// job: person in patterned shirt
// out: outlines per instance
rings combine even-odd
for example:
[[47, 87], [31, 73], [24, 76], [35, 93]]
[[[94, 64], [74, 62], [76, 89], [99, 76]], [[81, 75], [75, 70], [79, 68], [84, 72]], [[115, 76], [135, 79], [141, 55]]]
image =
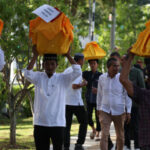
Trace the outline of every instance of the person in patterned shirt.
[[132, 61], [135, 55], [129, 52], [128, 55], [123, 57], [122, 60], [122, 69], [120, 77], [120, 81], [123, 85], [125, 89], [126, 89], [129, 96], [133, 98], [131, 99], [138, 104], [139, 108], [140, 121], [139, 122], [139, 145], [141, 149], [142, 150], [150, 150], [150, 90], [143, 89], [138, 87], [131, 82], [128, 78], [129, 73]]

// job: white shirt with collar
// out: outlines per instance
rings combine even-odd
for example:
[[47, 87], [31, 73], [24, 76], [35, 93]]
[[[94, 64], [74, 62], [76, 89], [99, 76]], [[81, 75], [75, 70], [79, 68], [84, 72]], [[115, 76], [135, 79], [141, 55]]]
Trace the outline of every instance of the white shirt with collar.
[[[80, 75], [80, 76], [70, 83], [67, 89], [66, 94], [66, 105], [77, 106], [81, 106], [85, 105], [83, 104], [82, 95], [82, 88], [77, 89], [73, 89], [72, 86], [74, 84], [78, 84], [82, 83], [82, 75]], [[73, 71], [72, 67], [68, 67], [64, 72], [64, 74], [71, 73]]]
[[0, 46], [0, 72], [2, 70], [5, 64], [4, 56], [4, 52], [3, 51]]
[[97, 100], [97, 110], [101, 110], [107, 113], [111, 113], [111, 115], [120, 115], [127, 111], [125, 110], [126, 108], [128, 113], [132, 112], [131, 111], [131, 108], [132, 102], [130, 98], [128, 96], [126, 91], [122, 85], [119, 80], [120, 74], [121, 73], [117, 73], [115, 77], [111, 78], [109, 77], [108, 73], [105, 73], [99, 77], [98, 85]]
[[34, 106], [34, 125], [37, 125], [49, 127], [63, 127], [66, 125], [65, 114], [65, 99], [66, 89], [72, 81], [82, 74], [81, 69], [82, 68], [78, 65], [72, 65], [73, 72], [66, 74], [60, 73], [56, 73], [50, 78], [48, 78], [47, 74], [44, 72], [35, 72], [31, 70], [26, 70], [25, 68], [25, 75], [24, 73], [25, 78], [35, 85], [35, 89]]

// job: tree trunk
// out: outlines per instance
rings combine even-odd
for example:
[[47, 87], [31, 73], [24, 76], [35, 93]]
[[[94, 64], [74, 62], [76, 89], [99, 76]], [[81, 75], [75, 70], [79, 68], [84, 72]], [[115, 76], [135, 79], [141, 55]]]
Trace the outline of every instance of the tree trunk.
[[92, 9], [92, 30], [91, 41], [94, 41], [94, 37], [95, 23], [95, 10], [96, 4], [95, 6], [96, 0], [93, 0]]
[[15, 102], [14, 99], [11, 99], [10, 102], [11, 107], [10, 108], [10, 144], [14, 146], [16, 145], [16, 112], [13, 110]]
[[75, 16], [77, 12], [79, 1], [80, 0], [72, 0], [72, 5], [71, 10], [72, 16]]
[[113, 0], [113, 6], [112, 10], [113, 8], [112, 13], [112, 21], [111, 34], [111, 43], [110, 45], [111, 49], [111, 53], [112, 51], [115, 47], [115, 34], [116, 20], [116, 0]]
[[7, 62], [7, 64], [4, 69], [4, 79], [6, 79], [6, 88], [8, 96], [9, 111], [10, 119], [10, 144], [14, 146], [16, 145], [16, 112], [14, 111], [15, 105], [15, 100], [11, 91], [12, 91], [10, 81], [10, 70], [11, 62]]
[[92, 36], [91, 31], [92, 18], [92, 9], [91, 4], [92, 6], [91, 1], [92, 0], [89, 0], [89, 40], [91, 40], [91, 34]]
[[33, 102], [32, 97], [30, 93], [29, 91], [28, 96], [30, 104], [31, 111], [32, 113], [32, 117], [34, 113], [34, 111]]

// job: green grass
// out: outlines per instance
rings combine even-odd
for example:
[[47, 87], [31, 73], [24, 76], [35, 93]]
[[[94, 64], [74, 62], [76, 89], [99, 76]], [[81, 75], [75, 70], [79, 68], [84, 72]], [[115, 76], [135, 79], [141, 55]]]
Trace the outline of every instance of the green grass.
[[[0, 150], [15, 150], [28, 149], [34, 150], [35, 148], [33, 136], [33, 132], [32, 117], [28, 118], [26, 118], [17, 120], [17, 126], [16, 135], [16, 139], [17, 143], [15, 148], [11, 148], [11, 145], [9, 145], [9, 133], [10, 135], [9, 126], [9, 121], [8, 119], [4, 119], [0, 118]], [[77, 134], [79, 125], [78, 124], [75, 120], [74, 122], [71, 130], [71, 135], [75, 135]]]
[[0, 119], [0, 150], [11, 149], [9, 150], [18, 149], [36, 149], [34, 148], [33, 131], [32, 118], [24, 118], [26, 119], [21, 119], [17, 120], [17, 124], [16, 137], [17, 145], [16, 143], [16, 148], [11, 148], [11, 145], [9, 145], [9, 133], [10, 135], [9, 126], [9, 120], [5, 119]]
[[[16, 139], [16, 144], [15, 148], [11, 148], [13, 147], [9, 144], [9, 135], [10, 133], [9, 128], [10, 130], [9, 124], [9, 120], [5, 118], [5, 119], [0, 116], [0, 150], [31, 150], [35, 150], [34, 140], [33, 135], [33, 128], [32, 117], [28, 118], [19, 118], [17, 121]], [[79, 124], [78, 123], [75, 116], [72, 124], [71, 131], [71, 136], [77, 135], [78, 133]], [[94, 114], [93, 112], [93, 117], [95, 120]], [[88, 129], [91, 129], [89, 126]]]

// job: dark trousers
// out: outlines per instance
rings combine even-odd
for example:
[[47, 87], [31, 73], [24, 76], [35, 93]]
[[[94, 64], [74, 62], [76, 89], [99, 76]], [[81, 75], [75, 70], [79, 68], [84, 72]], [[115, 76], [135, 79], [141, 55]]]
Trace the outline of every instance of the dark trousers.
[[113, 143], [110, 137], [110, 133], [109, 135], [108, 140], [108, 150], [111, 150], [113, 146]]
[[131, 112], [131, 120], [129, 124], [126, 124], [125, 122], [125, 144], [129, 149], [130, 147], [130, 140], [132, 140], [133, 138], [134, 142], [134, 146], [135, 148], [139, 148], [138, 133], [139, 120], [138, 107], [132, 107]]
[[62, 150], [63, 146], [64, 131], [64, 127], [49, 127], [39, 126], [35, 125], [34, 128], [34, 138], [35, 142], [36, 150], [49, 150], [50, 148], [50, 139], [51, 139], [53, 146], [53, 150]]
[[150, 150], [150, 144], [149, 146], [145, 146], [140, 148], [140, 150]]
[[82, 144], [80, 145], [84, 144], [86, 136], [87, 130], [87, 114], [84, 108], [84, 106], [74, 106], [66, 105], [66, 125], [64, 137], [64, 147], [69, 148], [70, 146], [70, 133], [72, 121], [73, 113], [76, 116], [78, 121], [80, 125], [79, 128], [78, 137], [77, 144]]
[[94, 126], [94, 122], [92, 118], [93, 112], [94, 108], [95, 109], [95, 113], [96, 123], [96, 131], [101, 131], [100, 122], [99, 124], [99, 119], [96, 113], [96, 104], [92, 103], [88, 103], [87, 101], [87, 107], [88, 119], [88, 123], [92, 128]]

